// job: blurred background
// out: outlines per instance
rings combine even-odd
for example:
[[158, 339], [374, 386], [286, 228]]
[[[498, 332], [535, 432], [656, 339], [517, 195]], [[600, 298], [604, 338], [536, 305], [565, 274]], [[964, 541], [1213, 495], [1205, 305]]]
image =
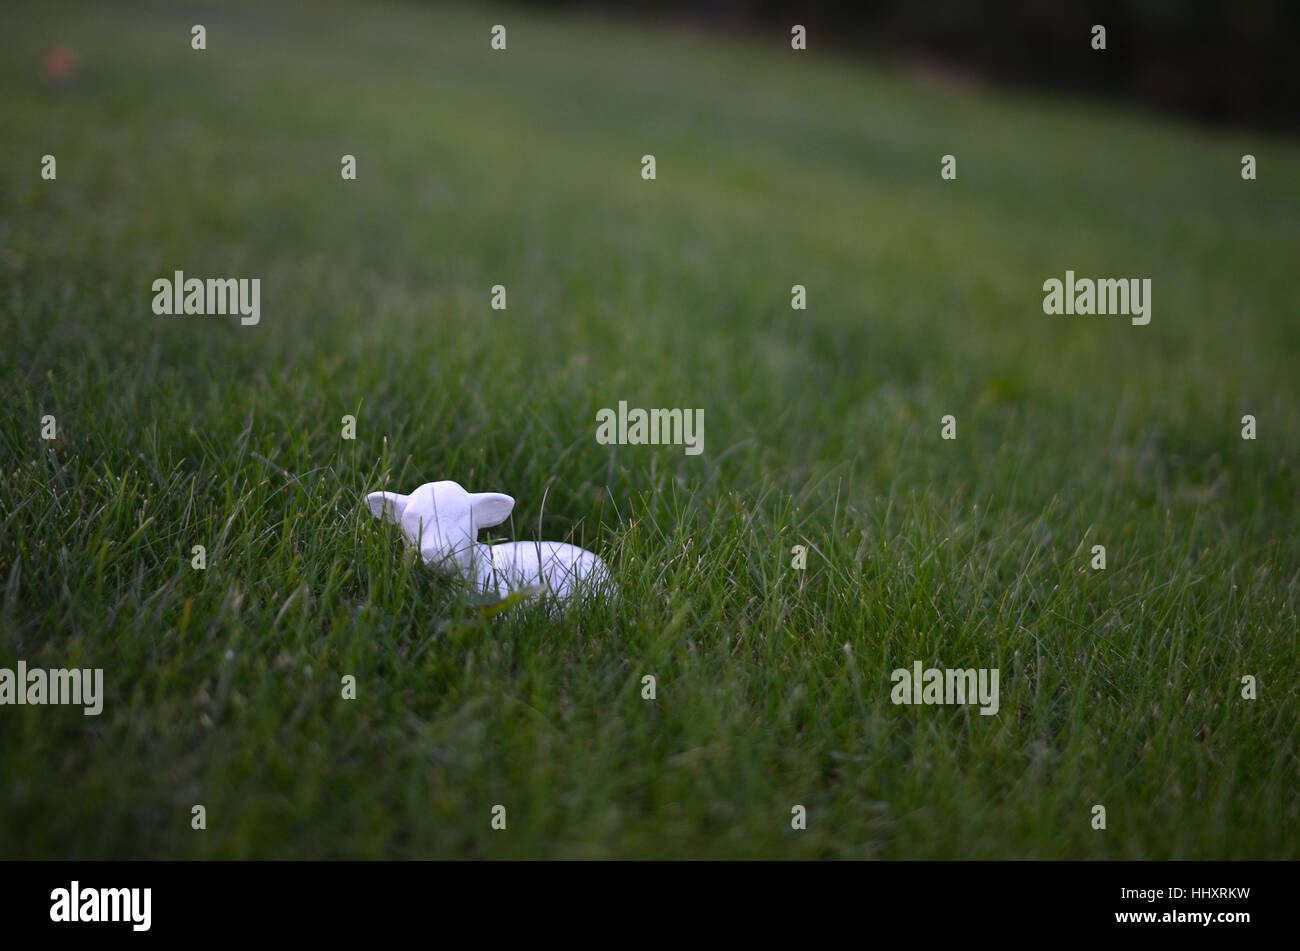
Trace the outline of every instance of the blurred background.
[[[673, 19], [719, 30], [778, 31], [796, 23], [807, 26], [810, 44], [931, 70], [965, 71], [989, 79], [1036, 89], [1089, 94], [1137, 102], [1209, 122], [1295, 129], [1300, 118], [1300, 71], [1295, 67], [1296, 37], [1300, 35], [1300, 4], [1283, 0], [1097, 0], [864, 0], [857, 2], [774, 0], [535, 0], [524, 5], [546, 9]], [[1098, 61], [1088, 42], [1095, 23], [1107, 28], [1105, 60]]]

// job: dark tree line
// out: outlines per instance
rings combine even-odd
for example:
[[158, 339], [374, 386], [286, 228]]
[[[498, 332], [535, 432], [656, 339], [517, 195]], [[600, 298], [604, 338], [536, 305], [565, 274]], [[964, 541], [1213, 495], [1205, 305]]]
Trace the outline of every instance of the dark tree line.
[[[806, 25], [810, 43], [892, 57], [928, 56], [957, 67], [1005, 82], [1131, 99], [1214, 122], [1256, 125], [1295, 132], [1300, 126], [1300, 0], [954, 0], [865, 0], [839, 3], [820, 0], [531, 0], [530, 6], [591, 10], [646, 18], [669, 18], [719, 27], [788, 34], [791, 23]], [[1106, 26], [1106, 51], [1094, 52], [1090, 43], [1093, 24]]]

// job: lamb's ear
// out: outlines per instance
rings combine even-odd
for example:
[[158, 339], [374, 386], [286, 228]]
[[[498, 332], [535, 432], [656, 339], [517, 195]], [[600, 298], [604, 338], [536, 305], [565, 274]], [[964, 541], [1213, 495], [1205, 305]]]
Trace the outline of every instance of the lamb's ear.
[[376, 518], [386, 518], [395, 523], [399, 523], [409, 500], [409, 496], [395, 493], [381, 491], [370, 493], [365, 497], [370, 510]]
[[479, 528], [485, 528], [499, 525], [507, 519], [515, 503], [513, 498], [505, 494], [487, 492], [470, 494], [470, 500], [475, 526]]

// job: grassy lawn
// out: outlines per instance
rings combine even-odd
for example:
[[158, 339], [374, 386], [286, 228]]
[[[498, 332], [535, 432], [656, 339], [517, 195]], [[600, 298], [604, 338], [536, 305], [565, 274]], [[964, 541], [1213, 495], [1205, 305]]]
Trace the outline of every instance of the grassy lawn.
[[[541, 16], [511, 7], [236, 3], [191, 10], [171, 4], [11, 4], [0, 39], [0, 667], [103, 667], [104, 713], [63, 706], [0, 706], [0, 857], [1300, 858], [1298, 582], [1300, 147], [1259, 134], [1207, 131], [1143, 113], [928, 79], [764, 37], [740, 39], [663, 26]], [[477, 621], [467, 592], [429, 571], [361, 504], [363, 493], [440, 479], [516, 496], [514, 516], [494, 537], [575, 541], [609, 560], [624, 597], [556, 619], [531, 608]], [[173, 273], [261, 278], [261, 321], [153, 314], [151, 282]], [[1044, 315], [1042, 282], [1079, 275], [1152, 278], [1152, 321]], [[618, 404], [704, 409], [706, 451], [596, 443], [595, 413]], [[913, 665], [1000, 669], [1000, 708], [892, 705], [890, 671]], [[57, 42], [76, 49], [81, 67], [68, 84], [42, 81], [41, 56]], [[1240, 180], [1241, 154], [1258, 156], [1259, 181]], [[488, 49], [494, 23], [508, 25], [508, 51]], [[207, 25], [207, 51], [190, 50], [193, 22]], [[957, 156], [958, 180], [940, 180], [942, 154]], [[508, 310], [489, 308], [492, 285], [508, 287]], [[357, 156], [357, 181], [340, 179], [342, 154]], [[807, 311], [790, 309], [792, 284], [807, 286]], [[44, 153], [57, 156], [57, 181], [40, 180]], [[805, 571], [791, 568], [793, 545], [810, 545]], [[807, 831], [790, 829], [794, 804], [808, 808]], [[490, 828], [493, 805], [507, 806], [508, 830]], [[1258, 419], [1258, 440], [1241, 439], [1242, 415]], [[957, 417], [957, 440], [939, 438], [944, 414]], [[1107, 570], [1089, 568], [1094, 544], [1106, 546]], [[657, 180], [640, 178], [645, 153], [657, 156]], [[343, 415], [356, 415], [356, 440], [340, 438]]]

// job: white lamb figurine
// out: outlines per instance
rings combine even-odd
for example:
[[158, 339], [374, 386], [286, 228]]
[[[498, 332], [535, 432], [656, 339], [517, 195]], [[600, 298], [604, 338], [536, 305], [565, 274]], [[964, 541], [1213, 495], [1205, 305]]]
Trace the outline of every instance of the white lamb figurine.
[[541, 584], [562, 601], [577, 596], [614, 593], [608, 568], [598, 556], [574, 545], [551, 542], [522, 542], [491, 545], [478, 543], [478, 530], [504, 523], [516, 502], [512, 497], [498, 493], [470, 493], [453, 480], [426, 483], [408, 495], [379, 491], [365, 497], [372, 514], [398, 524], [407, 540], [419, 550], [426, 565], [439, 570], [457, 572], [483, 593], [495, 593], [504, 600], [511, 591]]

